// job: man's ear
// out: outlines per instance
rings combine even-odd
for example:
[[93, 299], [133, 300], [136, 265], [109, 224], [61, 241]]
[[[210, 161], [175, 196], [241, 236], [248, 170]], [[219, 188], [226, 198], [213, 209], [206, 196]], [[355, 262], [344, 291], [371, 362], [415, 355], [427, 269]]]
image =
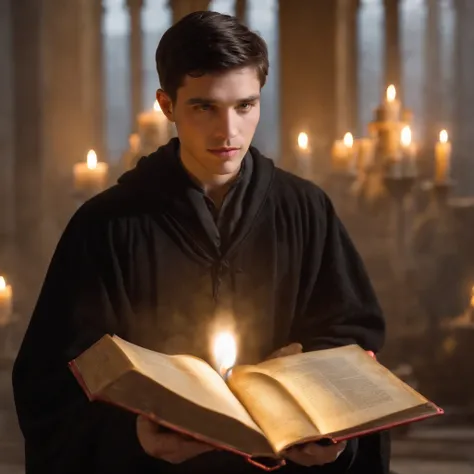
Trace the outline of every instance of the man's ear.
[[173, 104], [170, 98], [162, 89], [158, 89], [156, 93], [156, 98], [160, 107], [162, 111], [168, 119], [172, 122], [174, 122]]

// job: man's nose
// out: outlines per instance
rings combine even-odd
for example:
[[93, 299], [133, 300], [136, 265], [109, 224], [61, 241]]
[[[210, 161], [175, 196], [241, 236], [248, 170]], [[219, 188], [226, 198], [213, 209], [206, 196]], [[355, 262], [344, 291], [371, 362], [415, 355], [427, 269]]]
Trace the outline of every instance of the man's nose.
[[224, 139], [229, 139], [237, 136], [238, 132], [238, 123], [237, 125], [238, 118], [237, 114], [233, 109], [228, 111], [224, 111], [218, 116], [217, 133], [218, 137]]

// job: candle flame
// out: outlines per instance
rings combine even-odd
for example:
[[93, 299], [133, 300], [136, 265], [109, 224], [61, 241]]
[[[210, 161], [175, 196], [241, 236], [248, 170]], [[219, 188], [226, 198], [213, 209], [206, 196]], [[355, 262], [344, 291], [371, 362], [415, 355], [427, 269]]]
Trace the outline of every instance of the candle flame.
[[396, 98], [396, 89], [394, 85], [392, 84], [388, 86], [386, 93], [387, 100], [390, 102], [393, 102]]
[[347, 148], [352, 148], [354, 143], [354, 139], [352, 134], [349, 132], [347, 132], [344, 136], [343, 140], [344, 144]]
[[87, 155], [87, 168], [92, 170], [97, 168], [97, 164], [98, 160], [97, 159], [97, 155], [95, 151], [94, 150], [90, 150]]
[[404, 126], [401, 132], [401, 142], [404, 147], [407, 147], [411, 145], [412, 139], [412, 132], [410, 127], [408, 126]]
[[227, 371], [233, 367], [236, 361], [237, 353], [236, 342], [234, 336], [229, 332], [222, 332], [218, 333], [214, 341], [214, 345], [213, 350], [215, 360], [218, 367], [219, 372], [223, 377]]
[[5, 290], [6, 288], [6, 282], [4, 277], [2, 276], [0, 276], [0, 290]]
[[300, 132], [298, 136], [298, 144], [299, 148], [303, 150], [307, 150], [309, 145], [309, 139], [308, 135], [304, 132]]
[[160, 112], [162, 110], [160, 106], [158, 101], [156, 100], [155, 100], [153, 108], [155, 112]]
[[448, 132], [446, 130], [442, 130], [439, 135], [439, 141], [442, 143], [447, 143], [448, 141]]

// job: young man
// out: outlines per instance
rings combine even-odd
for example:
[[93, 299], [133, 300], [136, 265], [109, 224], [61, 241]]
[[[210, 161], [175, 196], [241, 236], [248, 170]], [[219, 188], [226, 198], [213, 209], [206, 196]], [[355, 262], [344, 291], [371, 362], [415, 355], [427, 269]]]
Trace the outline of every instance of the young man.
[[[123, 176], [117, 185], [84, 204], [70, 221], [58, 245], [14, 368], [13, 381], [19, 421], [25, 437], [27, 474], [122, 474], [247, 473], [262, 472], [241, 458], [172, 433], [119, 409], [87, 401], [66, 364], [106, 333], [115, 334], [144, 347], [167, 353], [191, 353], [209, 360], [209, 337], [216, 324], [231, 323], [240, 339], [239, 363], [255, 363], [291, 343], [297, 343], [277, 353], [278, 357], [301, 347], [306, 351], [354, 343], [377, 353], [384, 340], [384, 320], [362, 263], [327, 196], [317, 186], [278, 169], [250, 145], [260, 116], [260, 93], [269, 70], [266, 43], [232, 17], [212, 12], [194, 12], [166, 31], [157, 49], [156, 60], [161, 86], [156, 96], [166, 116], [176, 124], [179, 137], [139, 162], [137, 167]], [[288, 464], [280, 473], [386, 473], [387, 466], [383, 436], [379, 435], [328, 447], [310, 443], [287, 452]]]

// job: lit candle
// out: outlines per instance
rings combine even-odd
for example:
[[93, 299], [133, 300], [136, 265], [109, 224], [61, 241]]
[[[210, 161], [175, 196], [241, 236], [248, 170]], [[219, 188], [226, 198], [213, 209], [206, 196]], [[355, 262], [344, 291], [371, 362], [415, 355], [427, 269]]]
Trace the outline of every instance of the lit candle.
[[162, 110], [157, 100], [155, 100], [152, 110], [141, 113], [138, 117], [138, 130], [140, 138], [142, 153], [146, 155], [154, 151], [169, 141], [171, 136], [169, 122]]
[[410, 126], [404, 126], [401, 131], [400, 139], [402, 151], [403, 169], [403, 175], [407, 177], [415, 177], [417, 174], [416, 151], [416, 146], [412, 140], [412, 132]]
[[235, 364], [237, 356], [237, 346], [235, 338], [231, 332], [220, 332], [215, 337], [213, 345], [213, 354], [217, 370], [223, 378], [226, 378], [232, 368]]
[[399, 99], [397, 99], [397, 92], [395, 86], [393, 85], [389, 85], [386, 91], [386, 95], [383, 107], [384, 113], [384, 117], [385, 121], [396, 122], [400, 120], [401, 107], [401, 103]]
[[74, 166], [74, 185], [76, 192], [90, 196], [102, 191], [107, 187], [108, 173], [108, 164], [104, 162], [98, 162], [96, 153], [93, 149], [88, 152], [86, 162], [76, 163]]
[[301, 132], [298, 136], [297, 142], [298, 146], [297, 159], [297, 166], [298, 174], [302, 177], [307, 179], [311, 178], [312, 167], [311, 156], [311, 150], [309, 144], [309, 138], [307, 133]]
[[343, 140], [335, 140], [332, 150], [332, 166], [333, 170], [337, 173], [347, 173], [354, 172], [355, 162], [354, 146], [354, 142], [353, 135], [348, 131], [344, 136]]
[[12, 313], [12, 290], [11, 286], [7, 284], [5, 278], [2, 276], [0, 276], [0, 326], [5, 326], [10, 322]]
[[435, 146], [435, 184], [444, 184], [448, 182], [450, 177], [450, 170], [451, 160], [452, 146], [449, 140], [448, 134], [446, 130], [442, 130], [439, 135], [439, 140]]

